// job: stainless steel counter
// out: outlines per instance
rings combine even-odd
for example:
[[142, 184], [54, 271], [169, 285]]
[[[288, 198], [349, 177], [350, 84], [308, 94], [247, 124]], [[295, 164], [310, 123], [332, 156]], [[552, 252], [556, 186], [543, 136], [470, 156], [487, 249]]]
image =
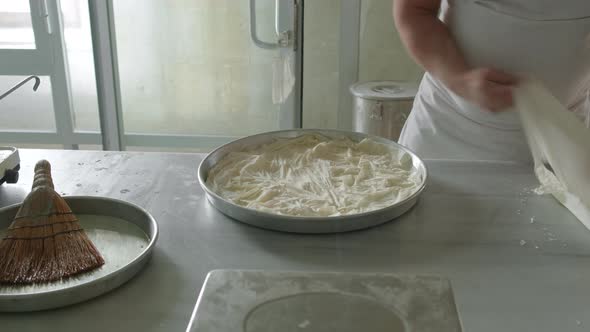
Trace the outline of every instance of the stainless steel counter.
[[465, 331], [590, 331], [590, 233], [566, 210], [550, 197], [539, 197], [526, 192], [538, 184], [529, 169], [510, 164], [427, 161], [430, 174], [429, 186], [418, 205], [406, 215], [396, 221], [369, 230], [337, 235], [294, 235], [261, 230], [231, 220], [220, 214], [206, 202], [197, 181], [196, 171], [202, 155], [186, 154], [21, 150], [21, 179], [18, 185], [0, 185], [0, 207], [22, 200], [31, 184], [32, 167], [39, 158], [52, 161], [56, 188], [67, 195], [99, 195], [127, 200], [146, 208], [159, 222], [161, 233], [153, 258], [144, 271], [119, 289], [88, 302], [59, 310], [22, 314], [0, 314], [0, 331], [183, 331], [187, 325], [202, 283], [208, 271], [223, 268], [272, 269], [322, 271], [437, 273], [451, 278]]

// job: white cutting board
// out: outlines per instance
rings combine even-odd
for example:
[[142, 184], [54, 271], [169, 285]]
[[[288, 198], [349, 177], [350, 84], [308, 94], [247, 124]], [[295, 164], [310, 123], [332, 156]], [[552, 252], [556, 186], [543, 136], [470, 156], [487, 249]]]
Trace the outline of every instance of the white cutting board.
[[461, 332], [461, 326], [449, 281], [443, 277], [381, 274], [322, 273], [238, 270], [218, 270], [209, 273], [201, 291], [187, 330], [193, 332], [325, 332], [331, 331], [346, 332], [403, 332], [414, 331]]

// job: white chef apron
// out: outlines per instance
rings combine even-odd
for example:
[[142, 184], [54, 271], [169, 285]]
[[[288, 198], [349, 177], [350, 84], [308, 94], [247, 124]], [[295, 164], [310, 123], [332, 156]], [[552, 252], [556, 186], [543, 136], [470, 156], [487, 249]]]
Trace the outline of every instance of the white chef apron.
[[[460, 49], [470, 65], [477, 67], [492, 67], [516, 74], [531, 75], [541, 81], [563, 105], [584, 117], [588, 117], [590, 112], [588, 93], [590, 89], [590, 0], [450, 0], [443, 4], [442, 17], [448, 26]], [[516, 112], [489, 112], [456, 95], [435, 78], [426, 73], [422, 81], [411, 113], [401, 134], [400, 143], [410, 148], [426, 159], [493, 160], [532, 163], [531, 155]]]

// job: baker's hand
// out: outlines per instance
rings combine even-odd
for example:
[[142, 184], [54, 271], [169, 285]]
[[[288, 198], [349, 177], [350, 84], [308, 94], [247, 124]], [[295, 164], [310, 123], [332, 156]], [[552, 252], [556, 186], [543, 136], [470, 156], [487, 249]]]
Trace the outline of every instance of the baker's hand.
[[483, 108], [493, 112], [507, 109], [513, 105], [513, 88], [518, 84], [518, 78], [511, 74], [498, 70], [487, 68], [479, 68], [466, 71], [455, 76], [448, 82], [450, 89], [462, 97], [478, 105]]

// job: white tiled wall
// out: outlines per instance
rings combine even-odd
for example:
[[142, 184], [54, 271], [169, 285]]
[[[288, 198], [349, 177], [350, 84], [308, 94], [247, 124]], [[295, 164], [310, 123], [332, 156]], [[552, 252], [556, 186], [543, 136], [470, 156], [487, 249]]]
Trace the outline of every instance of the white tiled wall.
[[[303, 118], [305, 127], [335, 128], [337, 124], [339, 93], [339, 56], [340, 38], [339, 34], [340, 24], [340, 4], [342, 0], [306, 1], [305, 16], [304, 92], [304, 111]], [[359, 81], [386, 80], [419, 81], [423, 74], [422, 70], [407, 54], [395, 29], [392, 16], [392, 0], [361, 0], [361, 16], [359, 62]]]
[[392, 11], [392, 0], [362, 0], [361, 13], [360, 41], [359, 58], [359, 81], [376, 80], [388, 80], [419, 81], [423, 74], [422, 69], [414, 63], [405, 50], [394, 25]]

